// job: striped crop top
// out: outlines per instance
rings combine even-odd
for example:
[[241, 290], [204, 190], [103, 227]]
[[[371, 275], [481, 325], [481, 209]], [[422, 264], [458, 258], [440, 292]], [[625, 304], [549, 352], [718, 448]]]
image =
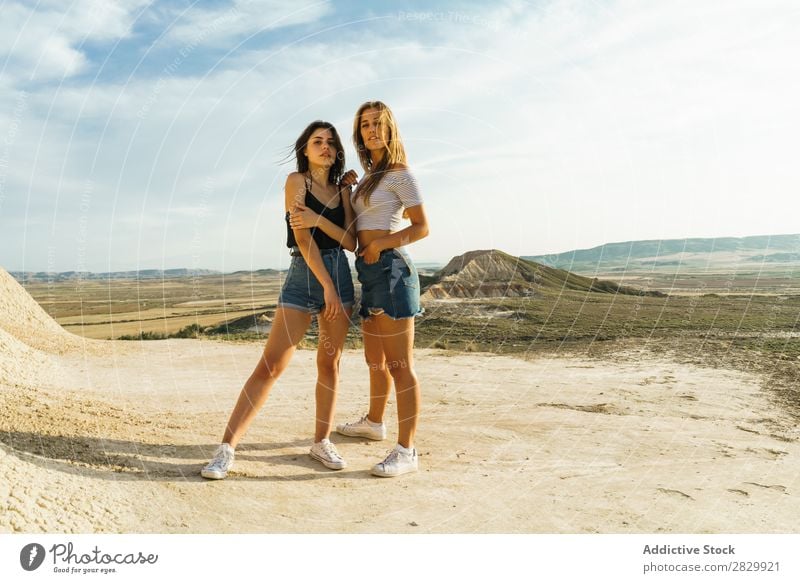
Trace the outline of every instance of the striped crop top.
[[423, 203], [416, 179], [408, 169], [387, 171], [371, 195], [369, 205], [365, 204], [363, 197], [352, 197], [352, 204], [356, 219], [356, 227], [357, 231], [366, 230], [387, 230], [393, 232], [397, 231], [400, 225], [404, 208], [416, 206]]

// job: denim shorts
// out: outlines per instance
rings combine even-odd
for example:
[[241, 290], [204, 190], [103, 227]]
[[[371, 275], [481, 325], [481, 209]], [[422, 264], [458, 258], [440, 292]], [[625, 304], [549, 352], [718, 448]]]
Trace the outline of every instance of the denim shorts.
[[[298, 250], [293, 250], [293, 254], [289, 269], [278, 299], [278, 307], [295, 309], [312, 314], [319, 314], [324, 306], [324, 289]], [[344, 308], [351, 308], [354, 303], [354, 289], [349, 261], [342, 248], [320, 250], [323, 262], [333, 282]]]
[[424, 311], [420, 304], [420, 285], [418, 273], [407, 253], [399, 249], [387, 249], [382, 252], [377, 263], [367, 264], [361, 256], [356, 258], [356, 267], [361, 288], [361, 304], [358, 314], [364, 319], [383, 313], [395, 320], [415, 317]]

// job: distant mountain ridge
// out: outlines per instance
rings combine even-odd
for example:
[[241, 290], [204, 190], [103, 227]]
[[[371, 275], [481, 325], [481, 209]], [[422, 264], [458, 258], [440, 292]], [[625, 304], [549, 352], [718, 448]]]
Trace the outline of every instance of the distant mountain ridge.
[[222, 272], [205, 269], [196, 269], [179, 268], [163, 270], [152, 269], [98, 273], [73, 271], [61, 272], [47, 272], [13, 271], [8, 273], [20, 283], [43, 282], [58, 282], [76, 280], [143, 279], [150, 279], [173, 278], [192, 276], [218, 275]]
[[579, 249], [557, 254], [526, 256], [521, 258], [553, 267], [579, 272], [616, 271], [650, 269], [662, 267], [680, 267], [684, 269], [710, 269], [746, 265], [753, 267], [765, 263], [775, 266], [781, 264], [800, 263], [800, 234], [787, 234], [743, 237], [697, 238], [631, 241], [605, 244], [588, 249]]

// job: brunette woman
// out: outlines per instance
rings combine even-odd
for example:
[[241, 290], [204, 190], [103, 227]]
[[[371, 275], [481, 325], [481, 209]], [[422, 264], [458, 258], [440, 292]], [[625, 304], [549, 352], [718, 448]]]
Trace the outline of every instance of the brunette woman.
[[[317, 355], [316, 412], [315, 438], [309, 455], [331, 469], [343, 469], [346, 463], [329, 439], [334, 413], [341, 352], [349, 325], [354, 299], [354, 292], [350, 268], [344, 249], [354, 251], [356, 244], [350, 200], [350, 187], [341, 187], [340, 182], [344, 168], [344, 151], [337, 131], [329, 122], [315, 121], [305, 129], [294, 145], [298, 171], [289, 175], [285, 184], [287, 242], [292, 258], [289, 270], [279, 296], [278, 306], [262, 356], [242, 390], [228, 422], [220, 445], [211, 461], [200, 473], [206, 479], [224, 479], [233, 463], [235, 447], [267, 399], [270, 390], [288, 365], [298, 343], [304, 336], [315, 314], [318, 320], [320, 339]], [[290, 226], [291, 210], [314, 218], [311, 226]]]

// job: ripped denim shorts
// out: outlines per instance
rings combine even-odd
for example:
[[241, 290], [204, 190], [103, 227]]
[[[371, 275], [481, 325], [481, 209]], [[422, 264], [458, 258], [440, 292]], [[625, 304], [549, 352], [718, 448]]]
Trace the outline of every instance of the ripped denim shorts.
[[383, 313], [395, 320], [413, 318], [424, 311], [420, 304], [420, 285], [418, 273], [407, 253], [400, 249], [388, 249], [381, 252], [379, 260], [372, 264], [367, 264], [359, 255], [355, 263], [361, 288], [361, 305], [358, 313], [364, 319]]

